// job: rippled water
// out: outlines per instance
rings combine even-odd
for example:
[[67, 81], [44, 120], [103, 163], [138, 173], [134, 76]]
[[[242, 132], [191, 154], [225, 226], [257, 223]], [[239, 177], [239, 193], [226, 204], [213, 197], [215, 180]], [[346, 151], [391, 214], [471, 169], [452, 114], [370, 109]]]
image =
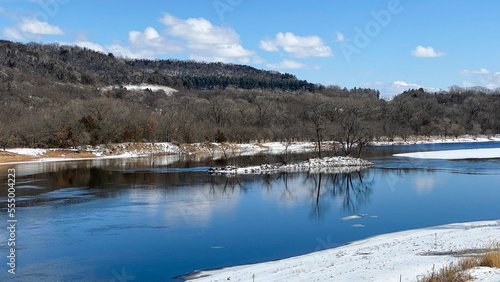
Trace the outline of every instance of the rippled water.
[[[304, 173], [261, 175], [247, 175], [235, 177], [212, 176], [205, 172], [211, 161], [191, 158], [180, 160], [178, 156], [120, 160], [100, 160], [58, 163], [14, 165], [17, 176], [17, 238], [17, 276], [9, 275], [5, 262], [7, 230], [0, 227], [2, 262], [0, 280], [38, 281], [162, 281], [200, 269], [207, 269], [279, 259], [333, 247], [378, 234], [455, 222], [496, 219], [500, 213], [500, 160], [461, 161], [427, 160], [391, 157], [393, 153], [405, 151], [500, 147], [500, 143], [484, 143], [398, 146], [369, 148], [365, 156], [375, 162], [375, 167], [348, 174], [312, 174]], [[277, 162], [276, 157], [239, 157], [237, 163], [250, 164], [266, 161]], [[0, 181], [4, 185], [0, 197], [6, 199], [6, 170], [11, 166], [0, 166]], [[6, 207], [1, 207], [1, 218], [6, 226], [7, 217]], [[292, 156], [296, 159], [307, 159], [307, 154]], [[357, 218], [344, 220], [351, 215], [361, 215]]]

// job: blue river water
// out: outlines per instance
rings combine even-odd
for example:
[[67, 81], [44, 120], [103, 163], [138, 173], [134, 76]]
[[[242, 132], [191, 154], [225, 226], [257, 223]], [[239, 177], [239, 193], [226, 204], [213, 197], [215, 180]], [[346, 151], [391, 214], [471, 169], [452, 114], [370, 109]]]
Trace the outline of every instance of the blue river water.
[[[376, 163], [374, 167], [357, 172], [336, 174], [278, 173], [269, 175], [213, 176], [205, 172], [211, 163], [207, 160], [181, 159], [177, 156], [115, 160], [100, 160], [56, 163], [43, 163], [0, 166], [1, 194], [2, 199], [1, 220], [7, 227], [7, 168], [16, 169], [16, 276], [7, 272], [8, 230], [0, 227], [0, 281], [159, 281], [180, 280], [179, 276], [198, 270], [209, 269], [281, 259], [339, 246], [355, 240], [385, 233], [457, 222], [498, 219], [500, 214], [500, 159], [447, 161], [400, 158], [391, 155], [400, 152], [478, 148], [500, 148], [500, 142], [393, 146], [368, 148], [364, 154], [366, 158]], [[241, 163], [258, 163], [270, 156], [241, 157]], [[298, 159], [308, 157], [303, 154], [294, 156]], [[354, 219], [345, 219], [353, 215], [360, 215]]]

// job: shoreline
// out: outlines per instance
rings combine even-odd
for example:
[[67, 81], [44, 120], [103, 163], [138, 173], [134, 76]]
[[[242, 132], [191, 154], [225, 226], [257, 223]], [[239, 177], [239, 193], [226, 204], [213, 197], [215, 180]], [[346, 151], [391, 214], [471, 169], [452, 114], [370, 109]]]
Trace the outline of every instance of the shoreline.
[[500, 148], [484, 148], [482, 149], [467, 149], [457, 150], [437, 151], [419, 152], [405, 153], [395, 154], [392, 156], [399, 157], [411, 158], [420, 159], [439, 159], [452, 160], [475, 159], [493, 159], [500, 158]]
[[[260, 281], [393, 281], [414, 281], [433, 270], [438, 269], [460, 259], [457, 252], [463, 255], [471, 254], [493, 242], [498, 242], [498, 235], [500, 231], [500, 220], [493, 220], [450, 224], [383, 234], [352, 242], [346, 245], [303, 255], [279, 260], [246, 265], [234, 266], [220, 269], [201, 271], [189, 274], [183, 278], [189, 281], [250, 281], [254, 277]], [[500, 281], [500, 269], [494, 268], [481, 267], [468, 270], [471, 275], [483, 281]]]
[[[266, 152], [271, 153], [278, 154], [286, 152], [290, 153], [311, 152], [316, 151], [316, 144], [313, 142], [293, 142], [289, 143], [281, 142], [273, 142], [238, 144], [234, 143], [200, 143], [175, 145], [167, 142], [160, 142], [158, 143], [126, 143], [92, 146], [82, 146], [77, 149], [47, 149], [17, 148], [4, 150], [0, 150], [0, 165], [70, 161], [109, 159], [143, 157], [184, 154], [211, 154], [224, 155], [232, 157], [247, 155], [253, 155]], [[466, 135], [456, 138], [449, 138], [435, 137], [431, 138], [417, 137], [410, 138], [406, 141], [402, 140], [388, 141], [373, 141], [368, 143], [368, 146], [396, 146], [422, 144], [483, 142], [500, 142], [500, 135], [490, 136], [472, 136]], [[331, 146], [334, 142], [329, 141], [323, 141], [325, 147]]]

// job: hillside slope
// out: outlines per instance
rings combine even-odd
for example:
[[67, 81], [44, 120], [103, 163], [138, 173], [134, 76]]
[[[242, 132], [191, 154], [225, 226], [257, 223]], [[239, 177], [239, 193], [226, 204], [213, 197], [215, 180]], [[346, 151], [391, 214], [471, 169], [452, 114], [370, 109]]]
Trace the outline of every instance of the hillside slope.
[[36, 85], [48, 83], [64, 83], [105, 86], [131, 84], [154, 84], [172, 87], [178, 89], [202, 89], [225, 88], [229, 87], [247, 89], [258, 88], [262, 89], [275, 88], [288, 91], [303, 90], [315, 91], [315, 85], [303, 80], [298, 80], [294, 75], [256, 69], [249, 66], [242, 65], [174, 60], [131, 60], [115, 57], [111, 54], [106, 54], [87, 49], [74, 46], [62, 46], [58, 44], [40, 44], [34, 43], [24, 44], [1, 40], [0, 45], [0, 81], [5, 83], [20, 82], [26, 82]]

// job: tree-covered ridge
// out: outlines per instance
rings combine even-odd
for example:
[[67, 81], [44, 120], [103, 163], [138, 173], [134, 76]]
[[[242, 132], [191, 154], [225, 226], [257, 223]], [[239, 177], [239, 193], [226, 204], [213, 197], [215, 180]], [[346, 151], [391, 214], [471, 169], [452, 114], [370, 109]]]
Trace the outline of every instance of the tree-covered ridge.
[[34, 83], [55, 82], [102, 86], [133, 84], [154, 84], [172, 87], [176, 89], [210, 89], [219, 88], [224, 89], [228, 87], [244, 89], [275, 89], [287, 91], [307, 90], [314, 91], [316, 86], [303, 80], [298, 80], [294, 75], [261, 70], [248, 66], [232, 64], [210, 63], [176, 60], [133, 60], [114, 57], [112, 54], [105, 54], [88, 49], [74, 46], [61, 46], [57, 44], [40, 44], [34, 43], [24, 44], [5, 41], [0, 41], [0, 66], [6, 67], [3, 82], [12, 82], [13, 78], [19, 81], [28, 81]]

